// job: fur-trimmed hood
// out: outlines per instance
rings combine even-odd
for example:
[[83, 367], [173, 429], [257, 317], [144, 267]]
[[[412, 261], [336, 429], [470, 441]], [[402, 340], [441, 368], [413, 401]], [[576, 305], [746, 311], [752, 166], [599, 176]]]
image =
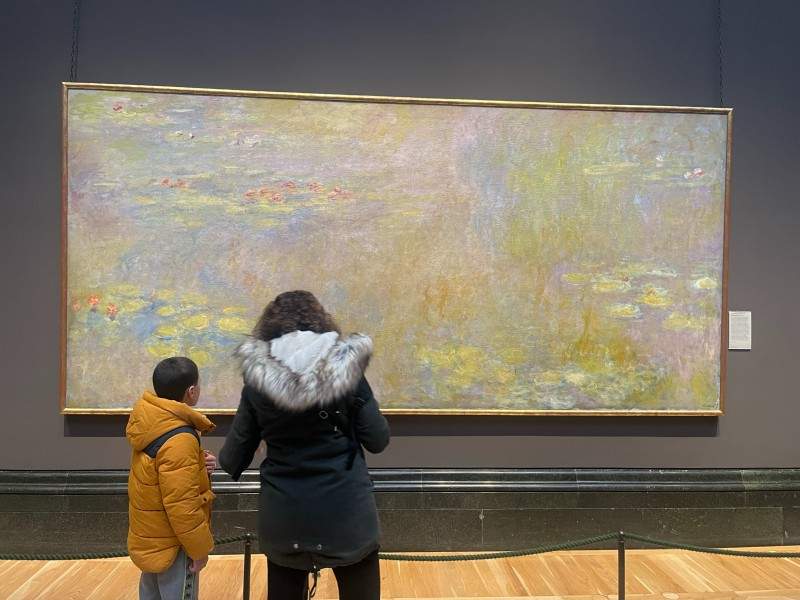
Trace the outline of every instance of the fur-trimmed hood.
[[250, 337], [238, 347], [235, 353], [240, 362], [245, 383], [266, 396], [282, 409], [293, 412], [300, 412], [315, 407], [326, 406], [356, 388], [371, 358], [373, 345], [369, 336], [357, 334], [342, 338], [335, 332], [322, 334], [306, 331], [295, 331], [269, 342]]

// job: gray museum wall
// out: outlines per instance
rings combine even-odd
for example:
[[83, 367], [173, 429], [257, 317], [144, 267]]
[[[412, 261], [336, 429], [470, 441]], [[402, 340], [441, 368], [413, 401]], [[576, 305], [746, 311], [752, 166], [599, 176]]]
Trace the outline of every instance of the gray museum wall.
[[[242, 89], [629, 104], [719, 105], [717, 6], [715, 1], [572, 0], [307, 1], [277, 2], [257, 0], [223, 3], [206, 0], [157, 1], [83, 0], [78, 80]], [[733, 189], [730, 258], [730, 307], [754, 312], [754, 351], [730, 353], [725, 417], [718, 419], [660, 418], [392, 418], [395, 438], [388, 452], [371, 460], [372, 467], [797, 467], [798, 392], [794, 346], [800, 332], [796, 303], [800, 295], [797, 231], [800, 214], [795, 191], [800, 135], [797, 23], [800, 19], [800, 2], [723, 0], [724, 104], [735, 107]], [[0, 165], [0, 383], [0, 469], [115, 469], [127, 467], [128, 449], [123, 436], [124, 418], [64, 418], [58, 414], [60, 199], [60, 82], [68, 78], [72, 17], [72, 1], [7, 0], [0, 5], [0, 78], [2, 82]], [[222, 437], [214, 437], [207, 445], [218, 449]], [[141, 390], [108, 390], [134, 396]], [[218, 419], [224, 434], [230, 419]], [[264, 290], [265, 300], [277, 290]]]

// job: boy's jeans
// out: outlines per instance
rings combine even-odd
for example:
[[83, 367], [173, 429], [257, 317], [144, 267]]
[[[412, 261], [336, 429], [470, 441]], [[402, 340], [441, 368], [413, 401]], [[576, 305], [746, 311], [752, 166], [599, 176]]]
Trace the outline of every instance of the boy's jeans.
[[139, 592], [139, 600], [197, 600], [199, 589], [199, 576], [189, 571], [190, 560], [183, 549], [180, 549], [174, 562], [167, 570], [161, 573], [142, 573], [140, 581]]

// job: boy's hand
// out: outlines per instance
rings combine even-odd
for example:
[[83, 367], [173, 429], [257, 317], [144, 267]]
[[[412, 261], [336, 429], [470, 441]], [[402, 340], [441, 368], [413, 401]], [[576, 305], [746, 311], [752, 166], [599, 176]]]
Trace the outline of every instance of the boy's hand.
[[204, 450], [205, 464], [206, 469], [209, 476], [217, 467], [217, 459], [213, 454], [206, 450]]
[[190, 571], [195, 574], [198, 573], [206, 567], [208, 562], [208, 556], [203, 557], [205, 558], [199, 559], [191, 559], [190, 566]]

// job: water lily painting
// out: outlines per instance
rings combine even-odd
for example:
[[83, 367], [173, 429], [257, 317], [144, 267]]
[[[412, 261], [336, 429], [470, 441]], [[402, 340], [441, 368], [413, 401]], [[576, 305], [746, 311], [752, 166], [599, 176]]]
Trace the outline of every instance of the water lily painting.
[[66, 413], [126, 411], [148, 385], [154, 365], [165, 356], [186, 355], [201, 369], [202, 408], [215, 413], [235, 410], [242, 382], [232, 352], [250, 332], [265, 303], [282, 291], [302, 288], [315, 293], [343, 329], [372, 335], [376, 351], [367, 375], [384, 409], [403, 414], [716, 415], [722, 412], [725, 368], [726, 225], [731, 111], [727, 109], [592, 106], [264, 93], [84, 84], [64, 84], [64, 310], [62, 408]]

